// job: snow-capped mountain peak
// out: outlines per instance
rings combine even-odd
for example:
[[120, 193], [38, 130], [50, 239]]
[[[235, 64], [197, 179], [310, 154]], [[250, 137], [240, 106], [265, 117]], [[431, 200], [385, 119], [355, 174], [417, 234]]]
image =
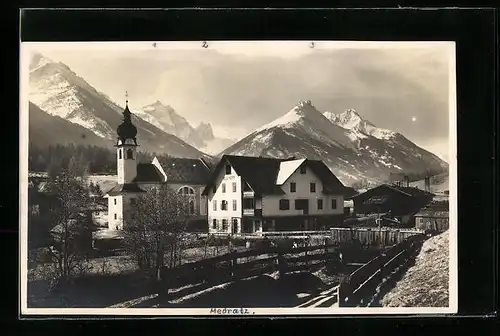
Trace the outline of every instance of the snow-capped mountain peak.
[[311, 119], [316, 120], [319, 118], [323, 118], [320, 113], [312, 104], [310, 100], [301, 101], [291, 109], [288, 113], [261, 127], [257, 129], [254, 133], [257, 133], [267, 129], [278, 127], [285, 129], [291, 127], [304, 119]]
[[373, 124], [362, 117], [356, 110], [352, 109], [348, 109], [342, 113], [336, 114], [328, 111], [323, 113], [324, 116], [333, 123], [343, 128], [351, 131], [352, 135], [358, 138], [364, 138], [367, 136], [371, 136], [380, 139], [389, 139], [393, 138], [397, 133], [389, 130], [377, 127]]
[[214, 134], [213, 129], [210, 123], [206, 123], [202, 122], [196, 127], [196, 131], [200, 137], [206, 141], [209, 141], [214, 139]]
[[343, 128], [348, 129], [352, 129], [360, 126], [363, 122], [367, 122], [357, 113], [357, 111], [353, 109], [349, 109], [339, 114], [335, 114], [328, 111], [324, 113], [324, 116], [328, 118], [332, 122]]
[[29, 67], [30, 72], [35, 71], [44, 66], [48, 64], [56, 63], [54, 61], [47, 57], [39, 53], [34, 53], [31, 59]]
[[409, 171], [422, 171], [428, 169], [440, 170], [447, 166], [438, 157], [420, 148], [398, 133], [377, 127], [362, 117], [357, 111], [350, 109], [338, 114], [318, 111], [310, 101], [301, 101], [284, 115], [258, 129], [225, 150], [221, 154], [227, 154], [253, 156], [276, 157], [280, 158], [293, 156], [321, 160], [345, 183], [366, 179], [372, 181], [381, 181], [392, 172]]

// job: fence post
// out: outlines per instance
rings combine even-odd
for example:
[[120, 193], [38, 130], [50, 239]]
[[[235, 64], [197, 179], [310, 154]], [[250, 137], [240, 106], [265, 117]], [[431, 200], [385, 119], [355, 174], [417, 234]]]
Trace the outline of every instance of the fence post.
[[160, 303], [166, 303], [168, 302], [169, 282], [166, 273], [165, 267], [159, 267], [157, 271], [157, 283], [158, 289], [157, 287], [158, 297]]
[[328, 262], [328, 247], [327, 240], [325, 237], [324, 244], [324, 256], [325, 268]]
[[277, 251], [277, 255], [278, 269], [279, 277], [281, 280], [284, 276], [285, 270], [285, 262], [284, 257], [280, 248], [278, 248]]
[[339, 307], [349, 307], [350, 305], [349, 299], [350, 293], [349, 295], [350, 289], [351, 287], [349, 282], [349, 278], [346, 278], [341, 280], [338, 288], [337, 296], [338, 296]]
[[235, 269], [237, 265], [236, 250], [233, 249], [231, 253], [231, 269], [230, 274], [233, 279], [235, 275]]

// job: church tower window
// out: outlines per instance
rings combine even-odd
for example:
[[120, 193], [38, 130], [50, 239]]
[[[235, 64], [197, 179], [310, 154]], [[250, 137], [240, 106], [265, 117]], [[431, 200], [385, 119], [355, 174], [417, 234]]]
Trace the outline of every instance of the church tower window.
[[133, 153], [132, 149], [127, 149], [127, 159], [133, 159]]

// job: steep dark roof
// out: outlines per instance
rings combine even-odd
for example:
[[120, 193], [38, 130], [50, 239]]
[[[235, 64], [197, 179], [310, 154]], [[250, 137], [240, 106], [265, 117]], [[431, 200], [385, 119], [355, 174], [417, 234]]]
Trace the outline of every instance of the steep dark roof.
[[421, 189], [414, 187], [408, 187], [396, 186], [392, 186], [392, 187], [411, 195], [411, 196], [418, 197], [424, 197], [422, 196], [429, 197], [433, 196], [435, 195], [431, 193]]
[[323, 186], [323, 192], [326, 194], [337, 194], [341, 193], [347, 196], [351, 196], [354, 191], [352, 188], [345, 187], [342, 183], [324, 163], [324, 162], [317, 160], [307, 160], [304, 162], [322, 182]]
[[[223, 168], [226, 162], [229, 162], [234, 169], [242, 178], [244, 182], [248, 183], [257, 195], [272, 194], [285, 194], [280, 186], [276, 185], [276, 181], [280, 167], [281, 162], [292, 160], [295, 158], [282, 159], [258, 157], [224, 155], [215, 168], [211, 177], [203, 193], [206, 195], [215, 182], [218, 171]], [[310, 167], [322, 182], [324, 186], [324, 192], [329, 193], [344, 192], [345, 188], [343, 185], [323, 162], [312, 160], [306, 160], [304, 164]]]
[[167, 177], [167, 182], [187, 183], [194, 184], [205, 184], [209, 181], [211, 172], [210, 165], [205, 161], [201, 159], [179, 158], [164, 158], [158, 159]]
[[133, 182], [146, 183], [151, 183], [163, 182], [164, 180], [163, 176], [156, 166], [151, 163], [139, 163], [137, 166], [137, 175]]
[[115, 186], [109, 191], [106, 193], [110, 196], [115, 196], [128, 192], [138, 193], [145, 192], [145, 190], [141, 189], [137, 184], [133, 183], [128, 183], [130, 184], [118, 184]]
[[370, 189], [363, 193], [353, 196], [352, 199], [366, 199], [370, 198], [374, 196], [383, 196], [396, 193], [408, 197], [422, 198], [423, 197], [429, 197], [429, 198], [433, 196], [433, 194], [417, 188], [409, 187], [403, 187], [392, 185], [387, 184], [383, 184], [371, 189]]
[[[237, 173], [237, 174], [241, 176], [244, 182], [248, 183], [257, 195], [269, 194], [284, 194], [283, 190], [278, 186], [276, 184], [276, 180], [280, 165], [280, 163], [285, 159], [280, 159], [257, 157], [233, 156], [225, 155], [221, 160], [222, 165], [224, 165], [224, 157], [229, 161], [231, 165]], [[216, 169], [219, 169], [220, 162]]]

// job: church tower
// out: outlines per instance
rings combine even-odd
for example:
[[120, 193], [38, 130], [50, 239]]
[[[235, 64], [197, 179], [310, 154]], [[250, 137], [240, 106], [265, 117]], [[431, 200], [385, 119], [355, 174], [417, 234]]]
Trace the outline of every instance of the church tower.
[[137, 132], [137, 128], [132, 124], [131, 117], [131, 113], [128, 106], [128, 96], [126, 102], [126, 106], [123, 112], [123, 122], [118, 126], [117, 131], [118, 136], [116, 144], [117, 152], [117, 166], [118, 184], [124, 184], [133, 183], [133, 181], [137, 175], [137, 148], [138, 146], [136, 138]]

